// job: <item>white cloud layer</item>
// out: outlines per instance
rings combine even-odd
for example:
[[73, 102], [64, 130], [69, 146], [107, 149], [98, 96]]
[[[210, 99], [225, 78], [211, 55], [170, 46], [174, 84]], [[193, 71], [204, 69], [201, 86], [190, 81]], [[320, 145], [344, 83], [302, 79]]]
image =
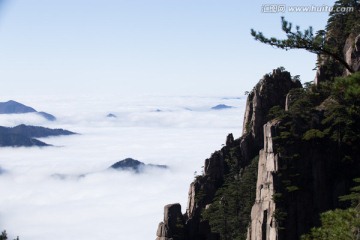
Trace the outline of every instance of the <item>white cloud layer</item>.
[[[114, 238], [139, 240], [155, 238], [158, 222], [163, 219], [163, 206], [169, 203], [180, 202], [185, 212], [188, 188], [196, 170], [200, 173], [203, 162], [215, 150], [220, 149], [228, 133], [232, 132], [236, 137], [240, 136], [245, 99], [224, 99], [217, 97], [175, 97], [101, 98], [49, 98], [13, 99], [55, 115], [59, 121], [49, 123], [37, 115], [30, 114], [12, 115], [0, 115], [0, 126], [13, 126], [23, 123], [54, 128], [62, 128], [80, 133], [79, 135], [39, 139], [57, 147], [43, 148], [0, 148], [0, 167], [6, 172], [0, 175], [0, 227], [7, 230], [12, 237], [19, 235], [20, 239], [29, 240], [47, 239], [58, 240], [76, 239], [81, 240], [105, 240]], [[106, 169], [112, 164], [127, 157], [131, 157], [147, 163], [169, 165], [169, 170], [150, 169], [140, 175]], [[218, 111], [209, 109], [218, 104], [226, 104], [237, 108]], [[114, 113], [118, 118], [106, 118], [107, 113]], [[63, 174], [70, 177], [60, 179], [53, 174]], [[84, 177], [77, 178], [82, 174], [88, 174]]]

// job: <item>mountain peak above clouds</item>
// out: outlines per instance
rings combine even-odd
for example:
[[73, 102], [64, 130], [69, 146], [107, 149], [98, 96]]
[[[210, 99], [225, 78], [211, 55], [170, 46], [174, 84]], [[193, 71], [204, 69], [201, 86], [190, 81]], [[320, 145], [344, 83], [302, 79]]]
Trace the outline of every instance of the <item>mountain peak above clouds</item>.
[[56, 117], [48, 113], [44, 112], [39, 112], [37, 111], [33, 108], [25, 105], [21, 103], [17, 102], [13, 100], [10, 100], [6, 102], [0, 102], [0, 114], [13, 114], [32, 113], [36, 113], [41, 116], [50, 121], [55, 121], [56, 119]]
[[21, 113], [38, 112], [33, 108], [20, 103], [13, 100], [10, 100], [6, 102], [0, 102], [0, 114], [14, 114]]
[[118, 170], [128, 170], [136, 172], [134, 173], [139, 173], [143, 171], [145, 167], [153, 167], [158, 168], [165, 169], [169, 168], [165, 165], [146, 164], [137, 160], [131, 158], [127, 158], [123, 160], [117, 162], [111, 166], [109, 167]]
[[22, 124], [15, 127], [10, 128], [8, 127], [4, 127], [0, 126], [0, 147], [28, 147], [37, 146], [41, 147], [46, 146], [50, 146], [50, 145], [34, 138], [48, 137], [51, 136], [72, 135], [77, 133], [72, 132], [62, 129], [52, 129], [43, 127], [33, 126], [29, 126]]
[[213, 110], [220, 110], [234, 108], [234, 107], [223, 104], [218, 104], [220, 105], [217, 105], [211, 108]]

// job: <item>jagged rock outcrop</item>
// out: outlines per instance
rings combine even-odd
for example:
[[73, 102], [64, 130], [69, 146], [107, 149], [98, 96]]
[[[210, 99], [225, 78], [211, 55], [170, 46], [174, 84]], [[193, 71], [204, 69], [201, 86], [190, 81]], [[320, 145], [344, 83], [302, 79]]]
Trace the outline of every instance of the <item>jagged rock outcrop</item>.
[[211, 230], [208, 221], [201, 219], [201, 211], [209, 204], [213, 201], [216, 191], [223, 183], [225, 166], [224, 162], [230, 148], [239, 145], [239, 140], [233, 140], [231, 133], [227, 138], [227, 145], [220, 150], [213, 153], [210, 158], [205, 160], [204, 171], [203, 175], [197, 177], [190, 185], [186, 212], [184, 215], [186, 222], [187, 239], [192, 240], [211, 240], [209, 239], [217, 240], [219, 236], [211, 232]]
[[[351, 161], [346, 162], [340, 157], [338, 143], [317, 138], [310, 140], [304, 140], [304, 137], [289, 139], [289, 134], [288, 123], [277, 120], [273, 120], [264, 125], [264, 149], [260, 150], [256, 195], [256, 199], [251, 211], [251, 224], [248, 231], [247, 240], [279, 240], [298, 239], [313, 227], [318, 225], [320, 213], [344, 206], [339, 200], [339, 196], [346, 195], [353, 178], [357, 177], [360, 171], [360, 157], [352, 152]], [[319, 129], [325, 113], [333, 104], [339, 104], [333, 98], [329, 97], [312, 110], [308, 125], [313, 129]], [[296, 133], [304, 136], [299, 129], [304, 128], [304, 122], [296, 121], [291, 121], [293, 129], [298, 129]]]
[[224, 144], [229, 145], [233, 144], [234, 140], [233, 134], [230, 133], [227, 137], [226, 139], [226, 143]]
[[270, 109], [274, 106], [279, 106], [285, 109], [286, 96], [291, 89], [301, 87], [300, 81], [292, 79], [290, 73], [286, 71], [282, 71], [281, 69], [275, 69], [271, 75], [267, 74], [255, 87], [253, 91], [249, 95], [247, 101], [244, 118], [243, 127], [243, 135], [249, 134], [253, 137], [255, 145], [262, 148], [263, 142], [263, 126], [267, 121], [266, 117]]
[[277, 240], [277, 225], [275, 217], [276, 204], [273, 199], [274, 193], [274, 173], [276, 173], [278, 169], [278, 154], [274, 152], [273, 139], [277, 134], [278, 120], [274, 120], [264, 125], [264, 148], [260, 151], [258, 167], [258, 174], [256, 196], [255, 204], [253, 205], [251, 213], [251, 225], [249, 228], [247, 239], [250, 240]]
[[[272, 107], [276, 106], [285, 107], [286, 96], [291, 89], [301, 87], [301, 83], [297, 80], [292, 79], [290, 73], [279, 68], [275, 70], [270, 74], [264, 76], [249, 95], [247, 101], [243, 129], [243, 136], [235, 140], [232, 134], [228, 135], [226, 139], [226, 145], [220, 150], [213, 153], [210, 158], [205, 160], [203, 175], [197, 177], [190, 185], [188, 196], [188, 204], [184, 215], [186, 236], [185, 240], [201, 240], [220, 239], [219, 233], [212, 232], [208, 221], [201, 218], [202, 211], [210, 206], [214, 199], [216, 192], [224, 183], [224, 176], [229, 173], [230, 166], [226, 160], [236, 155], [235, 168], [239, 171], [236, 175], [240, 176], [243, 169], [247, 167], [252, 159], [259, 154], [259, 150], [263, 148], [264, 143], [263, 130], [263, 126], [267, 121], [266, 117]], [[164, 223], [160, 223], [158, 230], [158, 237], [170, 236], [165, 234], [168, 225]]]
[[[206, 160], [203, 175], [196, 177], [189, 189], [187, 210], [184, 215], [186, 240], [232, 239], [244, 237], [247, 229], [247, 240], [297, 240], [315, 226], [320, 224], [320, 214], [331, 209], [350, 206], [339, 201], [339, 197], [349, 193], [353, 179], [359, 177], [360, 167], [359, 142], [358, 137], [359, 125], [353, 114], [358, 107], [358, 101], [351, 101], [352, 106], [334, 93], [326, 93], [327, 88], [309, 88], [305, 91], [290, 90], [301, 87], [300, 82], [292, 78], [289, 73], [280, 68], [268, 74], [255, 86], [248, 96], [244, 118], [242, 136], [238, 139], [228, 136], [225, 147], [215, 152]], [[327, 47], [344, 60], [355, 72], [360, 70], [360, 36], [357, 24], [359, 19], [357, 12], [346, 14], [332, 12], [322, 39]], [[331, 81], [340, 76], [348, 75], [349, 71], [329, 54], [320, 54], [318, 58], [315, 85], [323, 81]], [[232, 224], [235, 225], [235, 231], [246, 226], [244, 230], [238, 231], [235, 237], [228, 231], [227, 218], [230, 214], [226, 209], [229, 203], [228, 198], [232, 193], [245, 195], [240, 189], [244, 189], [243, 184], [253, 191], [254, 187], [251, 183], [256, 179], [256, 196], [246, 195], [247, 200], [240, 197], [232, 201], [242, 204], [234, 204], [231, 209], [235, 212]], [[282, 116], [275, 120], [267, 119], [269, 111], [273, 106], [280, 106], [273, 111], [272, 116], [277, 113]], [[257, 155], [259, 156], [257, 178], [255, 175]], [[251, 206], [251, 220], [247, 217]], [[250, 183], [242, 179], [250, 179]], [[338, 93], [345, 94], [341, 89]], [[318, 35], [315, 40], [320, 40]], [[241, 208], [246, 209], [241, 213]], [[359, 6], [355, 5], [357, 11]]]
[[160, 223], [159, 224], [157, 232], [157, 236], [156, 240], [178, 240], [185, 239], [184, 219], [182, 214], [181, 211], [181, 205], [177, 203], [175, 204], [170, 204], [165, 206], [164, 209], [164, 221]]
[[220, 152], [214, 152], [211, 157], [205, 160], [204, 170], [204, 174], [207, 176], [211, 177], [214, 181], [217, 181], [223, 179], [224, 171], [224, 163], [223, 154]]
[[196, 196], [196, 192], [198, 191], [195, 187], [195, 182], [192, 182], [190, 185], [188, 195], [188, 199], [187, 203], [186, 214], [187, 218], [192, 218], [194, 215], [195, 210], [196, 206], [196, 202], [195, 198]]

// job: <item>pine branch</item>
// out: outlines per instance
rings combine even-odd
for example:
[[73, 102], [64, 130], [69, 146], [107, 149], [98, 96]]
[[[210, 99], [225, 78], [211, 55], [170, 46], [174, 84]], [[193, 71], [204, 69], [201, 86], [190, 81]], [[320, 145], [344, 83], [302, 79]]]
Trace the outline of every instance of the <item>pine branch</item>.
[[[310, 52], [320, 55], [320, 54], [330, 56], [344, 66], [349, 72], [354, 73], [354, 71], [350, 65], [339, 55], [334, 51], [326, 47], [324, 41], [319, 41], [320, 35], [314, 36], [312, 27], [310, 27], [303, 32], [301, 31], [299, 26], [296, 26], [296, 32], [292, 32], [292, 24], [287, 21], [282, 16], [282, 30], [286, 33], [287, 39], [278, 39], [273, 37], [269, 38], [265, 37], [262, 32], [258, 32], [251, 28], [251, 34], [254, 38], [256, 40], [271, 46], [286, 50], [295, 49], [304, 49]], [[320, 33], [324, 33], [321, 30]]]

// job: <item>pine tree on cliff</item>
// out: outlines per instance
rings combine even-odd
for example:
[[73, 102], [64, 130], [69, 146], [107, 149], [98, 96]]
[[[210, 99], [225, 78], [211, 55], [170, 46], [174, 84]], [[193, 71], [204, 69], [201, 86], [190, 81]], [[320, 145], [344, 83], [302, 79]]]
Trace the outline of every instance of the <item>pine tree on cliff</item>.
[[[334, 3], [333, 10], [329, 15], [329, 18], [327, 24], [326, 29], [330, 44], [337, 46], [342, 46], [345, 44], [346, 38], [350, 33], [355, 32], [359, 32], [360, 28], [360, 20], [359, 22], [360, 14], [360, 9], [359, 4], [360, 6], [359, 0], [339, 0]], [[340, 11], [336, 11], [336, 9], [350, 9], [351, 7], [353, 11], [346, 13]]]
[[[339, 55], [343, 55], [343, 48], [345, 45], [347, 38], [352, 34], [356, 34], [356, 35], [360, 33], [360, 15], [359, 0], [340, 0], [335, 2], [332, 12], [330, 12], [328, 21], [326, 27], [326, 42], [329, 48], [334, 52]], [[340, 76], [344, 73], [344, 68], [331, 58], [327, 58], [323, 56], [319, 56], [318, 61], [322, 62], [323, 68], [323, 74], [330, 78], [332, 74], [336, 76]], [[353, 10], [346, 13], [340, 11], [336, 11], [337, 9], [348, 10]]]
[[[274, 37], [265, 37], [262, 32], [255, 31], [254, 29], [251, 29], [251, 35], [258, 41], [284, 50], [297, 49], [304, 49], [315, 54], [329, 57], [337, 63], [341, 64], [344, 67], [350, 72], [353, 73], [354, 71], [350, 65], [345, 60], [342, 53], [342, 49], [338, 48], [343, 45], [351, 31], [355, 31], [360, 29], [359, 0], [341, 0], [336, 1], [327, 24], [327, 31], [321, 30], [314, 34], [312, 26], [302, 32], [299, 26], [296, 26], [294, 31], [292, 23], [286, 21], [284, 17], [281, 18], [282, 24], [282, 29], [286, 35], [286, 39], [278, 39]], [[340, 8], [347, 9], [351, 8], [354, 10], [348, 12], [338, 11]]]
[[308, 51], [319, 55], [323, 55], [330, 56], [347, 69], [353, 74], [354, 71], [348, 64], [343, 57], [339, 54], [331, 47], [326, 44], [325, 37], [325, 31], [318, 31], [316, 35], [314, 35], [312, 26], [302, 32], [299, 26], [296, 26], [296, 31], [293, 31], [292, 23], [287, 22], [284, 17], [281, 18], [282, 24], [282, 30], [286, 33], [287, 39], [278, 39], [274, 37], [268, 38], [264, 36], [262, 32], [258, 32], [251, 28], [251, 34], [256, 40], [269, 45], [282, 49], [286, 50], [295, 49], [304, 49]]

